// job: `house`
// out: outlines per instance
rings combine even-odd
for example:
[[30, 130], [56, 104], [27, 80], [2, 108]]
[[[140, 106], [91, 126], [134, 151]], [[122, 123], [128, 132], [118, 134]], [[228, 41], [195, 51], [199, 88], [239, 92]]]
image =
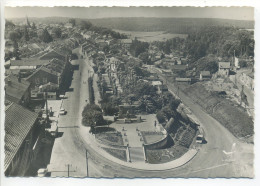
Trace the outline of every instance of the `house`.
[[57, 85], [60, 85], [60, 73], [57, 72], [53, 70], [47, 68], [43, 66], [39, 68], [38, 68], [33, 74], [26, 78], [26, 80], [30, 82], [31, 84], [32, 89], [41, 85], [42, 85], [46, 84], [50, 82]]
[[26, 106], [27, 106], [30, 101], [30, 82], [23, 79], [19, 77], [13, 75], [9, 75], [9, 76], [5, 78], [5, 99], [6, 99], [12, 102]]
[[34, 70], [44, 65], [46, 65], [51, 61], [49, 60], [40, 60], [36, 58], [24, 58], [20, 60], [10, 60], [10, 70]]
[[224, 76], [228, 76], [230, 71], [230, 66], [231, 68], [230, 62], [219, 62], [219, 65], [218, 74]]
[[98, 45], [100, 50], [104, 49], [103, 48], [103, 47], [108, 46], [108, 41], [107, 43], [105, 39], [96, 39], [95, 41]]
[[37, 153], [37, 150], [39, 146], [39, 140], [37, 140], [40, 132], [38, 128], [39, 126], [38, 117], [38, 113], [32, 112], [22, 106], [15, 103], [9, 102], [5, 109], [5, 151], [4, 168], [4, 172], [6, 176], [24, 176], [34, 158]]
[[182, 71], [187, 69], [187, 65], [175, 65], [171, 67], [173, 72], [176, 71]]
[[191, 84], [192, 79], [190, 78], [179, 78], [181, 77], [177, 78], [179, 77], [175, 78], [175, 81], [179, 83], [186, 83]]
[[132, 40], [130, 39], [121, 39], [121, 43], [125, 48], [129, 50], [132, 43]]
[[170, 69], [162, 69], [162, 73], [167, 76], [172, 76], [172, 70]]
[[162, 85], [163, 85], [162, 81], [153, 81], [151, 82], [152, 86], [156, 87], [157, 91], [156, 90], [157, 94], [161, 94], [162, 92]]
[[65, 61], [69, 61], [69, 56], [67, 55], [62, 54], [53, 49], [54, 50], [51, 50], [45, 53], [41, 56], [38, 58], [41, 60], [53, 60], [51, 59], [56, 58], [58, 59], [67, 62]]
[[211, 78], [211, 74], [210, 71], [201, 71], [200, 74], [200, 80], [209, 80]]

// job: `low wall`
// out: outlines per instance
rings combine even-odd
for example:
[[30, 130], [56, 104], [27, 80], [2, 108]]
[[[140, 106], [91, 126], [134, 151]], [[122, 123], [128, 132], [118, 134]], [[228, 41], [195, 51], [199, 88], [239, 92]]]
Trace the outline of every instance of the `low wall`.
[[158, 141], [148, 144], [144, 144], [144, 148], [149, 150], [162, 148], [166, 146], [168, 142], [168, 134], [163, 137], [165, 138], [163, 138]]

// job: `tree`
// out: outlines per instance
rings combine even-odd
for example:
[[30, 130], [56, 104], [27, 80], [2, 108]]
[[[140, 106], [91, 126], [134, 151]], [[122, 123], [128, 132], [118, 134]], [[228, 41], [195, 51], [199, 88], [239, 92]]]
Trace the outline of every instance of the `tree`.
[[103, 50], [103, 52], [107, 54], [108, 53], [110, 49], [108, 45], [107, 45], [105, 46], [104, 46], [102, 50]]
[[139, 59], [140, 59], [146, 64], [150, 63], [151, 60], [150, 60], [148, 52], [144, 52], [139, 55]]
[[[84, 108], [82, 114], [82, 123], [84, 126], [88, 126], [92, 128], [92, 129], [95, 128], [97, 126], [107, 125], [106, 124], [106, 122], [105, 122], [103, 117], [101, 108], [97, 105], [93, 104], [87, 104]], [[92, 130], [89, 132], [94, 131]]]
[[43, 32], [41, 36], [41, 40], [46, 43], [52, 42], [53, 40], [52, 36], [51, 36], [46, 28], [43, 30]]
[[75, 26], [76, 22], [76, 20], [74, 19], [69, 19], [69, 23], [71, 23], [73, 27]]
[[14, 48], [13, 55], [17, 61], [18, 60], [20, 59], [20, 53], [17, 41], [16, 40], [13, 44]]
[[7, 28], [11, 28], [11, 29], [15, 27], [15, 24], [11, 21], [6, 20], [5, 27]]
[[29, 41], [30, 39], [28, 31], [27, 26], [24, 27], [24, 32], [23, 36], [25, 41]]
[[82, 20], [84, 21], [81, 21], [79, 25], [81, 29], [85, 30], [89, 30], [92, 26], [92, 23], [88, 21]]
[[55, 37], [57, 38], [61, 38], [62, 32], [60, 28], [56, 27], [54, 29], [53, 27], [53, 32]]
[[33, 21], [32, 25], [32, 29], [35, 30], [37, 29], [35, 23]]
[[16, 31], [12, 31], [11, 33], [10, 31], [9, 38], [10, 40], [14, 42], [17, 42], [20, 38], [20, 34]]

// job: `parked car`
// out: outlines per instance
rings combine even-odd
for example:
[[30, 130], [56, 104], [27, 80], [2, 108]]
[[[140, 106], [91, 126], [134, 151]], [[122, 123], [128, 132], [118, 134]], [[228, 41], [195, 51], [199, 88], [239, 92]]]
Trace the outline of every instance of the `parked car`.
[[66, 115], [67, 111], [63, 108], [61, 108], [59, 112], [60, 115]]
[[199, 134], [196, 139], [196, 142], [200, 144], [202, 144], [204, 139], [203, 135], [201, 134]]
[[37, 171], [38, 177], [45, 177], [48, 172], [48, 169], [46, 168], [41, 168]]
[[61, 108], [59, 112], [60, 115], [64, 115], [68, 112], [63, 108]]
[[65, 95], [59, 95], [60, 100], [61, 99], [65, 99]]

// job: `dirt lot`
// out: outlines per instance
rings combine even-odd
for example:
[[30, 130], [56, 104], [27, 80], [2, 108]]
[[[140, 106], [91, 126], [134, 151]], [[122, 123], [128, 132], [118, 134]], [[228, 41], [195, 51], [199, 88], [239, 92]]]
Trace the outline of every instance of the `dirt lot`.
[[199, 82], [189, 86], [182, 87], [183, 91], [196, 103], [201, 106], [204, 110], [217, 120], [223, 125], [235, 136], [241, 139], [246, 139], [254, 134], [254, 125], [251, 117], [249, 117], [246, 110], [242, 107], [229, 99], [226, 99], [225, 96], [219, 94], [215, 92], [207, 90], [203, 84], [203, 83]]

